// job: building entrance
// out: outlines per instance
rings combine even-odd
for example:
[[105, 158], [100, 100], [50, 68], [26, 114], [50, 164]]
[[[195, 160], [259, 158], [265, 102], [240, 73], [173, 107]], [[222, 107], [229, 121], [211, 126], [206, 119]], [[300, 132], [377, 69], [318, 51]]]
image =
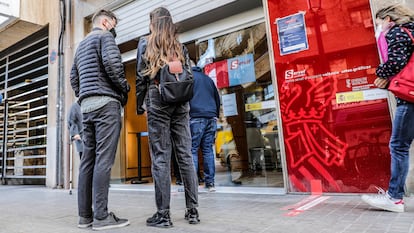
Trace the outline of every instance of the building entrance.
[[236, 185], [258, 187], [283, 187], [282, 167], [278, 133], [276, 102], [271, 74], [265, 24], [261, 23], [253, 26], [204, 41], [196, 44], [197, 60], [199, 65], [204, 66], [204, 72], [214, 80], [221, 96], [221, 107], [218, 125], [215, 149], [216, 153], [216, 183], [223, 185]]
[[375, 186], [387, 187], [390, 172], [389, 167], [390, 159], [388, 145], [391, 129], [391, 123], [386, 91], [376, 88], [373, 83], [375, 79], [375, 69], [379, 63], [377, 48], [374, 33], [373, 18], [369, 0], [357, 1], [348, 0], [338, 1], [301, 1], [294, 5], [285, 0], [268, 0], [266, 8], [268, 16], [268, 26], [271, 34], [274, 62], [273, 66], [276, 78], [281, 114], [281, 125], [288, 177], [288, 192], [312, 192], [312, 184], [319, 183], [323, 192], [376, 192]]
[[0, 55], [0, 91], [5, 100], [0, 106], [0, 135], [1, 143], [0, 158], [1, 164], [0, 169], [0, 173], [3, 183], [24, 184], [44, 184], [46, 179], [47, 115], [48, 93], [48, 28], [46, 27], [26, 39], [3, 51]]

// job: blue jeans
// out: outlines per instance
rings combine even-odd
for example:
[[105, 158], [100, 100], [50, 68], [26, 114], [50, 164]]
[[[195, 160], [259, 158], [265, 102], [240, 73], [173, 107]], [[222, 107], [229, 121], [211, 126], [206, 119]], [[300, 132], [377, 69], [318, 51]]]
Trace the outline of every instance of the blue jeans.
[[[175, 154], [182, 179], [184, 187], [186, 204], [186, 208], [193, 208], [198, 206], [198, 186], [191, 153], [191, 138], [189, 126], [189, 103], [177, 104], [167, 104], [161, 101], [160, 93], [155, 85], [151, 85], [148, 92], [148, 97], [146, 101], [147, 109], [147, 115], [149, 139], [152, 167], [151, 166], [155, 189], [155, 199], [158, 212], [163, 213], [170, 210], [171, 176], [171, 160], [172, 150], [175, 149]], [[174, 148], [171, 144], [174, 143]]]
[[79, 216], [88, 218], [92, 216], [92, 204], [94, 209], [94, 218], [100, 220], [106, 218], [108, 214], [108, 195], [111, 170], [114, 163], [121, 127], [121, 107], [119, 102], [111, 101], [101, 108], [91, 112], [83, 114], [83, 120], [84, 132], [83, 136], [84, 148], [79, 167], [78, 188], [78, 204]]
[[192, 154], [195, 167], [195, 171], [198, 171], [198, 151], [200, 147], [203, 155], [203, 166], [205, 183], [206, 187], [210, 186], [214, 186], [215, 168], [215, 158], [213, 150], [213, 145], [215, 141], [215, 137], [217, 125], [216, 118], [192, 118], [190, 121], [190, 126], [192, 138]]
[[389, 184], [388, 193], [392, 198], [402, 199], [404, 194], [404, 189], [405, 183], [409, 168], [409, 152], [410, 146], [414, 138], [414, 103], [405, 103], [397, 105], [394, 121], [393, 122], [392, 133], [389, 145], [391, 154], [391, 176]]

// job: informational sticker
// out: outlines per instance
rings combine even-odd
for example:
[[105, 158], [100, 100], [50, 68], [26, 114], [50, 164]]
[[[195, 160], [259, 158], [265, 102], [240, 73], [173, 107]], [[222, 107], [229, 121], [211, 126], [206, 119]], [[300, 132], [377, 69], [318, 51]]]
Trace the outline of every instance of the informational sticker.
[[281, 18], [276, 19], [275, 23], [277, 26], [277, 30], [279, 39], [279, 43], [280, 53], [282, 55], [299, 52], [305, 50], [309, 48], [308, 40], [306, 32], [306, 28], [304, 16], [304, 13], [301, 12]]
[[254, 82], [256, 81], [254, 63], [254, 59], [253, 54], [247, 54], [245, 55], [239, 56], [229, 59], [224, 60], [217, 62], [211, 63], [206, 65], [204, 71], [208, 76], [215, 78], [217, 87], [222, 88], [240, 85], [245, 83]]
[[238, 115], [237, 106], [236, 97], [235, 93], [230, 94], [222, 95], [223, 113], [223, 114], [225, 117]]
[[268, 101], [264, 101], [255, 103], [245, 104], [245, 110], [246, 112], [250, 111], [261, 110], [267, 109], [271, 109], [276, 107], [275, 102], [274, 100], [270, 100]]
[[54, 64], [56, 62], [57, 58], [57, 54], [56, 50], [52, 49], [51, 53], [50, 51], [49, 60], [50, 64]]
[[355, 102], [359, 101], [363, 101], [363, 92], [361, 91], [357, 91], [353, 92], [349, 92], [337, 93], [336, 95], [336, 99], [338, 104], [343, 103]]
[[253, 54], [245, 54], [247, 55], [240, 56], [230, 59], [228, 59], [228, 71], [229, 85], [232, 86], [236, 86], [242, 84], [256, 81], [255, 75], [254, 62]]
[[346, 92], [336, 93], [336, 102], [337, 104], [348, 103], [364, 101], [369, 100], [374, 100], [383, 99], [387, 98], [387, 90], [386, 90], [375, 88], [376, 89], [372, 89], [361, 91], [356, 91]]

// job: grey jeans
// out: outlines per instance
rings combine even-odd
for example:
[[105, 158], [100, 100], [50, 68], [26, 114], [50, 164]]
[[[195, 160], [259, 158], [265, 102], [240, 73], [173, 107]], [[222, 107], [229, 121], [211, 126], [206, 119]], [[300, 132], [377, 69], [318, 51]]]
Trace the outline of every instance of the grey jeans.
[[162, 212], [170, 209], [171, 175], [171, 164], [172, 140], [175, 146], [175, 153], [184, 186], [185, 193], [186, 207], [191, 208], [198, 206], [198, 185], [191, 152], [191, 135], [189, 127], [189, 103], [179, 104], [167, 104], [160, 101], [160, 93], [154, 85], [150, 85], [147, 101], [147, 110], [148, 128], [150, 148], [152, 163], [152, 173], [155, 189], [155, 199], [158, 212]]
[[84, 138], [83, 136], [84, 148], [79, 169], [78, 196], [78, 206], [79, 216], [84, 217], [92, 217], [92, 203], [94, 210], [94, 218], [100, 220], [106, 218], [108, 214], [108, 194], [111, 170], [114, 163], [121, 126], [121, 108], [120, 103], [112, 101], [101, 108], [92, 112], [83, 114]]

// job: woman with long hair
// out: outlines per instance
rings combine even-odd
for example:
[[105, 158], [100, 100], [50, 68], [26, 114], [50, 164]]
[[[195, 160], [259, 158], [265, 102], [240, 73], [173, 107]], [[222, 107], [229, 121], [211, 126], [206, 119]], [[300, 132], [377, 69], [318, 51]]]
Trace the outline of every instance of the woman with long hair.
[[[137, 102], [137, 113], [142, 115], [145, 111], [143, 104], [145, 99], [151, 158], [152, 164], [152, 173], [155, 189], [155, 199], [157, 208], [157, 212], [151, 217], [147, 219], [147, 225], [157, 227], [171, 227], [170, 208], [171, 172], [170, 168], [171, 156], [173, 148], [174, 148], [185, 191], [186, 209], [185, 218], [191, 224], [196, 224], [200, 221], [197, 209], [198, 205], [198, 186], [191, 151], [191, 136], [189, 126], [189, 102], [171, 104], [162, 101], [158, 87], [160, 76], [160, 69], [173, 59], [177, 59], [181, 61], [187, 71], [191, 74], [190, 60], [187, 49], [178, 40], [176, 27], [172, 20], [170, 12], [164, 7], [160, 7], [153, 10], [150, 14], [150, 34], [146, 37], [141, 37], [138, 44], [137, 55], [136, 90]], [[172, 142], [176, 145], [172, 148]]]
[[[405, 192], [404, 187], [409, 168], [409, 149], [414, 137], [414, 104], [396, 97], [397, 106], [392, 126], [392, 132], [389, 145], [391, 156], [391, 175], [387, 192], [379, 188], [379, 195], [363, 195], [362, 200], [374, 207], [395, 212], [404, 212], [404, 204], [403, 197]], [[383, 63], [379, 65], [376, 71], [377, 78], [374, 82], [377, 87], [382, 88], [387, 88], [389, 80], [401, 71], [407, 64], [414, 51], [414, 44], [409, 35], [403, 28], [407, 29], [412, 34], [414, 34], [414, 12], [399, 3], [379, 10], [376, 14], [376, 26], [381, 30], [385, 40], [378, 39], [380, 48], [386, 48], [387, 53], [381, 53]], [[387, 44], [380, 44], [383, 40]], [[412, 77], [414, 80], [414, 73]]]

